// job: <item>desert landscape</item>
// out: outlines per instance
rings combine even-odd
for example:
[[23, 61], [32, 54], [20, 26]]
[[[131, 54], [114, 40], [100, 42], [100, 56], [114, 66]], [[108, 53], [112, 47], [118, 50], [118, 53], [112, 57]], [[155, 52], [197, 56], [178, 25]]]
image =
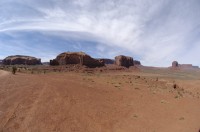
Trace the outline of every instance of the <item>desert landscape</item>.
[[[133, 65], [128, 68], [114, 64], [107, 64], [104, 66], [92, 68], [78, 64], [69, 64], [54, 66], [47, 66], [41, 65], [31, 66], [18, 65], [18, 70], [14, 76], [10, 70], [13, 65], [6, 65], [2, 66], [0, 73], [0, 132], [48, 132], [52, 131], [59, 132], [144, 132], [199, 132], [200, 128], [200, 87], [200, 72], [199, 68], [187, 69], [178, 68], [178, 64], [172, 63], [172, 67], [164, 68], [148, 67], [140, 65]], [[120, 64], [124, 61], [118, 61]], [[130, 62], [130, 57], [127, 61]]]
[[200, 132], [200, 39], [200, 0], [0, 0], [0, 132]]

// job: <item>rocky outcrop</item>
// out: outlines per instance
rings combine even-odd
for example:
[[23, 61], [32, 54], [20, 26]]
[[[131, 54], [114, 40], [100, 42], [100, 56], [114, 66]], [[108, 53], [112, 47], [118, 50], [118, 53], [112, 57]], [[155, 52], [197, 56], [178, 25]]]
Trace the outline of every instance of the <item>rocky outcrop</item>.
[[97, 67], [101, 67], [105, 65], [103, 61], [101, 60], [95, 59], [86, 54], [87, 53], [81, 52], [65, 52], [60, 54], [56, 57], [57, 58], [53, 60], [49, 63], [58, 63], [60, 65], [75, 64], [85, 65], [86, 66], [92, 68]]
[[179, 65], [177, 61], [173, 61], [172, 64], [172, 68], [176, 68], [180, 66]]
[[134, 65], [134, 62], [132, 57], [120, 55], [121, 56], [116, 56], [115, 59], [115, 64], [119, 66], [123, 66], [128, 68], [129, 67]]
[[41, 63], [41, 59], [35, 58], [36, 57], [26, 56], [20, 55], [17, 55], [13, 56], [9, 56], [4, 59], [3, 62], [4, 65], [40, 65]]
[[134, 60], [133, 64], [134, 62], [134, 65], [141, 65], [141, 62], [137, 60]]

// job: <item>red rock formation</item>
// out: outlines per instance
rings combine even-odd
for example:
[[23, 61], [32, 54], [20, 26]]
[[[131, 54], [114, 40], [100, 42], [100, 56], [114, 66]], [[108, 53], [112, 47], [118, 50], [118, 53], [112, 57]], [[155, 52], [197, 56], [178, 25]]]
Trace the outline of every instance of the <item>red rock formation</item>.
[[115, 59], [115, 64], [119, 66], [123, 66], [128, 68], [129, 67], [134, 65], [133, 58], [132, 57], [120, 55], [121, 56], [116, 56]]
[[76, 64], [85, 65], [85, 66], [93, 68], [94, 67], [99, 67], [104, 66], [104, 62], [100, 60], [95, 59], [91, 57], [83, 52], [66, 52], [59, 54], [54, 61], [56, 61], [60, 64], [59, 65]]
[[36, 57], [26, 56], [20, 55], [17, 55], [13, 56], [9, 56], [4, 59], [3, 62], [4, 65], [40, 65], [41, 63], [41, 59], [35, 58]]

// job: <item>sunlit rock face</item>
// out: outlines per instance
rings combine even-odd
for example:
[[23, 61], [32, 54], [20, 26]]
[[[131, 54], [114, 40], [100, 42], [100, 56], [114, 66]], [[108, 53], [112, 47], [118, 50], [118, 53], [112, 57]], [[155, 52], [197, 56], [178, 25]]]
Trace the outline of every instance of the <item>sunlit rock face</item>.
[[63, 65], [72, 64], [76, 64], [85, 65], [85, 66], [93, 68], [94, 67], [101, 67], [105, 65], [103, 61], [101, 60], [95, 59], [90, 56], [87, 54], [83, 52], [65, 52], [60, 54], [56, 57], [57, 58], [51, 61], [53, 65], [54, 64]]

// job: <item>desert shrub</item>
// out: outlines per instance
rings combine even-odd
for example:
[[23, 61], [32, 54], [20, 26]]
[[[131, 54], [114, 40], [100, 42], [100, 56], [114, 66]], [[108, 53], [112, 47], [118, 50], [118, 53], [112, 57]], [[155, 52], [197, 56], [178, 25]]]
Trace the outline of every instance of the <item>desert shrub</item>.
[[14, 65], [12, 68], [12, 73], [15, 74], [17, 70], [17, 69]]

